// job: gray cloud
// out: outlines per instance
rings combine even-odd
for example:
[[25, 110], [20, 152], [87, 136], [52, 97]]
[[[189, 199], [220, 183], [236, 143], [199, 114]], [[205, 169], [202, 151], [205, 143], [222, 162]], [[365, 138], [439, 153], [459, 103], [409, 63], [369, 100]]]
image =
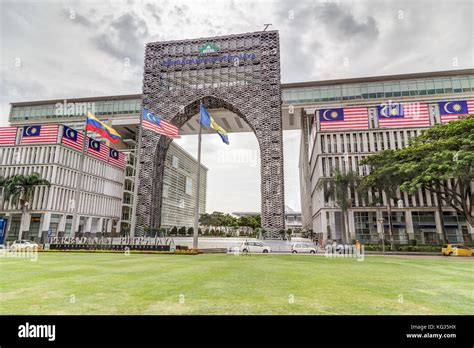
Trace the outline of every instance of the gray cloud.
[[325, 28], [326, 32], [337, 40], [359, 39], [367, 42], [376, 39], [379, 33], [375, 19], [371, 16], [368, 16], [364, 19], [359, 20], [355, 18], [354, 14], [350, 12], [350, 9], [344, 8], [336, 3], [324, 3], [316, 14], [315, 21], [321, 21]]
[[146, 23], [142, 18], [130, 13], [126, 13], [115, 19], [110, 22], [108, 30], [106, 32], [99, 35], [93, 40], [97, 48], [111, 55], [120, 60], [124, 60], [126, 58], [130, 58], [132, 64], [140, 64], [143, 59], [145, 42], [148, 35], [148, 28]]

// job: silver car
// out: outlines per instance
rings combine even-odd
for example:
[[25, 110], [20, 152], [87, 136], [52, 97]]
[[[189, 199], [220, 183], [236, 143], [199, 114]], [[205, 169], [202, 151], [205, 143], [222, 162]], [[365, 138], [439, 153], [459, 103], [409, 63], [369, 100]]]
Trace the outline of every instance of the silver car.
[[305, 243], [293, 243], [291, 247], [291, 252], [294, 253], [305, 253], [316, 254], [316, 247], [313, 245]]

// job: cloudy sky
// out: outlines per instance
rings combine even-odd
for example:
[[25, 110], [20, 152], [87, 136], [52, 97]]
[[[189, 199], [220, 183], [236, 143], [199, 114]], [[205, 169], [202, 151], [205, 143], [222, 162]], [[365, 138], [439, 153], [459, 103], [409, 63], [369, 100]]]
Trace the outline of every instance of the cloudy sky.
[[[280, 30], [282, 82], [292, 82], [468, 68], [473, 68], [473, 2], [469, 0], [391, 1], [372, 0], [336, 1], [229, 1], [222, 0], [186, 1], [128, 1], [124, 0], [50, 1], [14, 1], [2, 0], [0, 4], [0, 76], [0, 126], [8, 123], [9, 102], [35, 100], [136, 93], [140, 93], [145, 42], [203, 37], [261, 30], [264, 23], [272, 23], [272, 29]], [[216, 135], [205, 135], [203, 149], [203, 161], [210, 169], [208, 181], [208, 211], [260, 210], [260, 191], [258, 149], [254, 134], [230, 134], [231, 146], [224, 147]], [[294, 210], [299, 210], [298, 154], [299, 140], [298, 131], [284, 133], [286, 202]], [[179, 140], [179, 144], [196, 154], [196, 137], [188, 136]]]

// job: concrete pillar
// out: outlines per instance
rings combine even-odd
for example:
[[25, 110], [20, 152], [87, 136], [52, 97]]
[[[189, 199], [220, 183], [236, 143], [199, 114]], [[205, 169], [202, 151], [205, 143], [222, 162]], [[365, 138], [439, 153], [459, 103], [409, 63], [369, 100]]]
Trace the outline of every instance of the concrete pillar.
[[410, 240], [416, 239], [415, 238], [414, 233], [414, 229], [412, 217], [412, 214], [410, 210], [406, 210], [405, 212], [405, 216], [406, 230], [408, 234]]
[[442, 224], [441, 217], [437, 209], [435, 212], [435, 217], [436, 229], [439, 241], [443, 241], [444, 239], [442, 232]]
[[77, 232], [79, 231], [80, 219], [81, 217], [78, 215], [74, 222], [74, 226], [72, 226], [71, 231], [71, 237], [74, 237]]
[[92, 231], [92, 217], [85, 217], [84, 232], [85, 233], [91, 233]]
[[59, 216], [59, 220], [58, 224], [57, 235], [59, 235], [59, 232], [63, 232], [65, 231], [66, 223], [66, 216], [67, 215], [63, 214]]
[[328, 222], [326, 218], [326, 212], [325, 210], [321, 210], [320, 213], [319, 217], [320, 217], [319, 221], [320, 221], [319, 231], [317, 230], [313, 230], [313, 232], [322, 232], [323, 237], [321, 242], [322, 244], [326, 244], [328, 237], [327, 233], [327, 229], [326, 227]]
[[112, 219], [106, 219], [106, 231], [107, 233], [111, 233], [112, 231]]
[[38, 237], [42, 238], [41, 237], [43, 233], [47, 233], [49, 229], [51, 218], [51, 212], [47, 212], [42, 214], [41, 219], [40, 227]]

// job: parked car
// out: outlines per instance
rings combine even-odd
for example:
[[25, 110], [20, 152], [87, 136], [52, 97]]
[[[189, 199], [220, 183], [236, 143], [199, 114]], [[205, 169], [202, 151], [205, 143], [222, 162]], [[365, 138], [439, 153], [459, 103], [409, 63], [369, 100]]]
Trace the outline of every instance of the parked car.
[[263, 244], [263, 243], [256, 241], [248, 241], [246, 242], [242, 242], [240, 245], [232, 247], [228, 250], [231, 252], [237, 252], [248, 253], [246, 252], [255, 253], [270, 253], [272, 249], [268, 246]]
[[10, 249], [12, 251], [23, 251], [38, 250], [39, 246], [35, 243], [31, 241], [25, 240], [16, 240], [11, 244]]
[[474, 251], [470, 248], [466, 246], [459, 244], [444, 244], [442, 248], [442, 254], [446, 256], [472, 256]]
[[314, 245], [303, 243], [293, 243], [291, 247], [291, 252], [294, 253], [309, 253], [314, 254], [316, 253], [316, 249]]

